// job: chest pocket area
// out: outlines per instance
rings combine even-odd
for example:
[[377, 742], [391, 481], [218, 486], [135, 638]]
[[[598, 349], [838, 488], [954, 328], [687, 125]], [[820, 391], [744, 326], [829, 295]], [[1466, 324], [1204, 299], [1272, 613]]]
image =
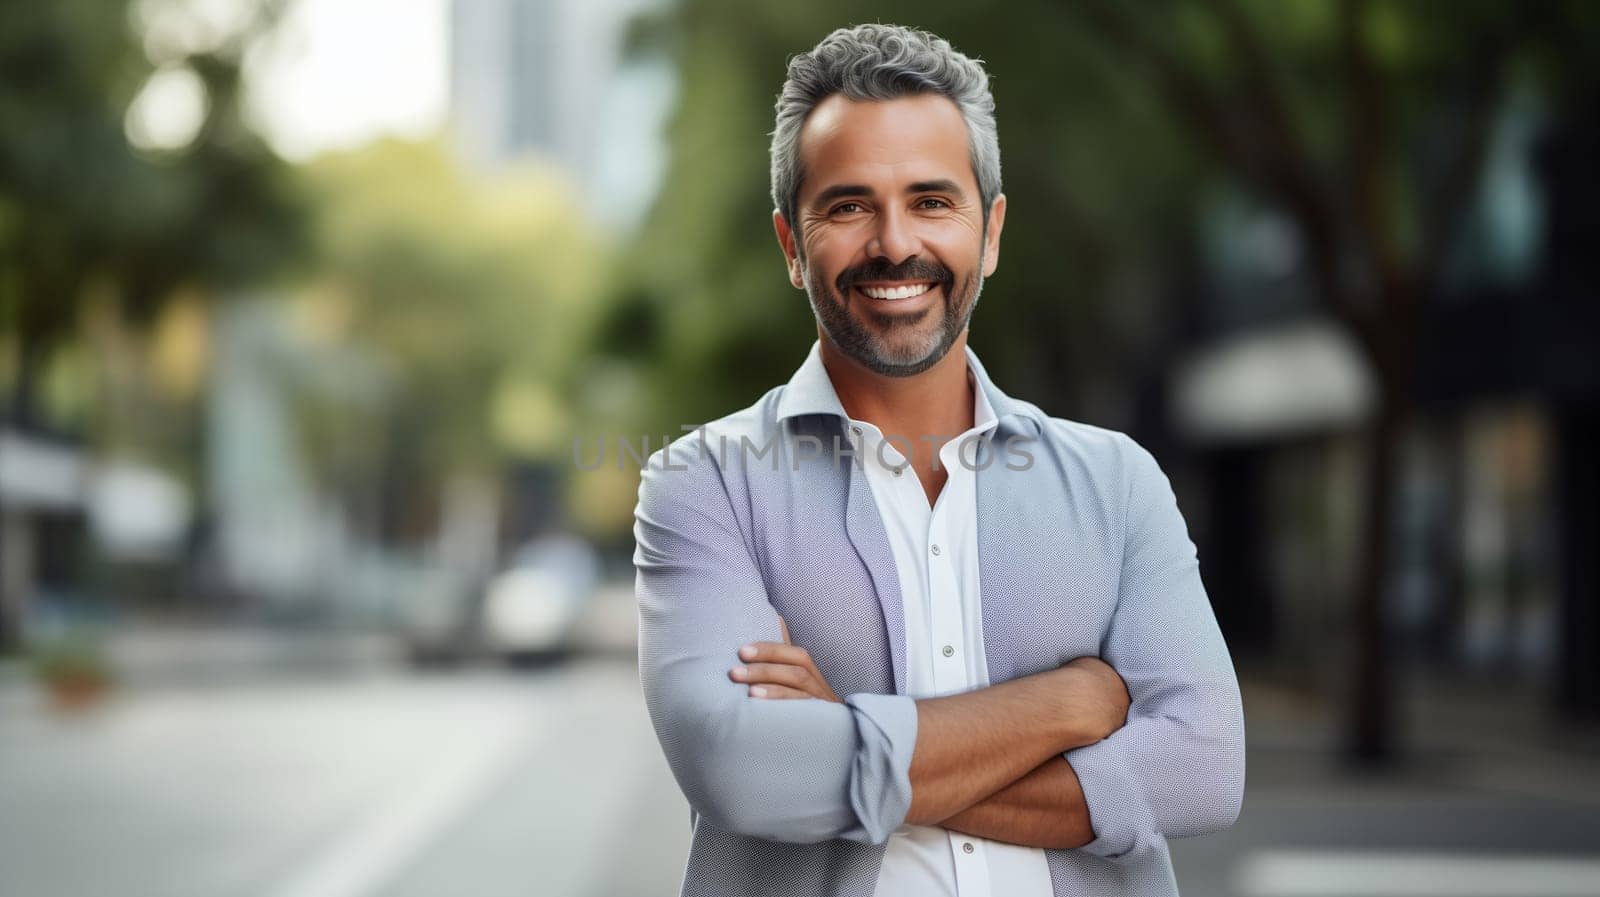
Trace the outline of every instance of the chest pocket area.
[[986, 660], [991, 684], [1055, 668], [1078, 656], [1097, 656], [1117, 604], [1122, 549], [1099, 515], [1081, 513], [1060, 481], [1011, 485], [1005, 475], [984, 484], [993, 491], [979, 496], [980, 583]]
[[857, 692], [891, 693], [895, 691], [886, 626], [873, 579], [844, 533], [819, 532], [815, 529], [804, 538], [777, 538], [766, 544], [768, 595], [775, 609], [784, 619], [793, 643], [805, 648], [835, 692], [841, 695]]

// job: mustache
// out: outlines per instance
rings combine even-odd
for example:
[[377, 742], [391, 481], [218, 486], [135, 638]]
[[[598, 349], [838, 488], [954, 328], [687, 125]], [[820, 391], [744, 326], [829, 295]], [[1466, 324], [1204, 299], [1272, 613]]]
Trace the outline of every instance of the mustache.
[[858, 283], [877, 281], [931, 281], [946, 287], [953, 279], [953, 275], [948, 268], [936, 262], [913, 257], [900, 264], [892, 264], [882, 259], [875, 259], [865, 264], [841, 272], [836, 283], [838, 289], [842, 294]]

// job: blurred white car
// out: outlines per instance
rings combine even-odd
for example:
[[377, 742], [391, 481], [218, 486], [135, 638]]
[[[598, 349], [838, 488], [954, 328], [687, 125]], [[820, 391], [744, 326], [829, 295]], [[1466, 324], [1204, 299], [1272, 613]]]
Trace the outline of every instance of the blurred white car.
[[600, 563], [596, 551], [585, 541], [569, 534], [538, 538], [517, 552], [509, 568], [490, 581], [483, 605], [484, 648], [513, 661], [560, 654], [570, 650], [576, 627], [599, 583]]
[[482, 596], [481, 576], [475, 588], [472, 577], [446, 568], [416, 565], [376, 580], [394, 582], [392, 589], [398, 599], [396, 620], [410, 659], [415, 665], [426, 666], [461, 661], [477, 653], [479, 602]]

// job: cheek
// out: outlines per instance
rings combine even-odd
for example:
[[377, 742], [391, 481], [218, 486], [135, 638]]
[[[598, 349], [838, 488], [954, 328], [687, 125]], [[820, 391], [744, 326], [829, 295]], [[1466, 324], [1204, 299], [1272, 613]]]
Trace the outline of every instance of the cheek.
[[821, 245], [808, 245], [801, 265], [811, 278], [824, 278], [826, 283], [832, 284], [847, 265], [850, 256], [838, 251], [837, 246]]
[[807, 230], [802, 244], [808, 263], [814, 260], [825, 263], [847, 253], [846, 248], [849, 242], [846, 235], [839, 233], [837, 229], [820, 225], [814, 225]]
[[947, 263], [969, 264], [975, 261], [981, 263], [985, 254], [985, 245], [978, 232], [957, 221], [949, 221], [930, 228], [921, 236], [921, 241], [931, 254]]
[[804, 257], [803, 261], [798, 261], [795, 270], [802, 282], [798, 286], [805, 288], [808, 284], [814, 287], [818, 285], [826, 285], [831, 283], [827, 270], [821, 263], [818, 257], [808, 252]]

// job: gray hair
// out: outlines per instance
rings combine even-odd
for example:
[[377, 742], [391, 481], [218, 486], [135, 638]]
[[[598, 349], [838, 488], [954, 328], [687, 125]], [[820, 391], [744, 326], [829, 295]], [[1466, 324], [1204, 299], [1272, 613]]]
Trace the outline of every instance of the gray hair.
[[799, 156], [799, 136], [806, 118], [819, 103], [835, 93], [855, 101], [886, 100], [926, 93], [942, 94], [957, 106], [966, 124], [972, 166], [979, 188], [985, 227], [993, 200], [1001, 193], [1000, 153], [989, 77], [980, 62], [955, 51], [947, 41], [928, 32], [896, 25], [865, 24], [834, 30], [811, 51], [794, 56], [788, 64], [788, 75], [776, 102], [776, 126], [771, 135], [771, 190], [775, 205], [792, 227], [796, 226], [796, 203], [803, 176]]

